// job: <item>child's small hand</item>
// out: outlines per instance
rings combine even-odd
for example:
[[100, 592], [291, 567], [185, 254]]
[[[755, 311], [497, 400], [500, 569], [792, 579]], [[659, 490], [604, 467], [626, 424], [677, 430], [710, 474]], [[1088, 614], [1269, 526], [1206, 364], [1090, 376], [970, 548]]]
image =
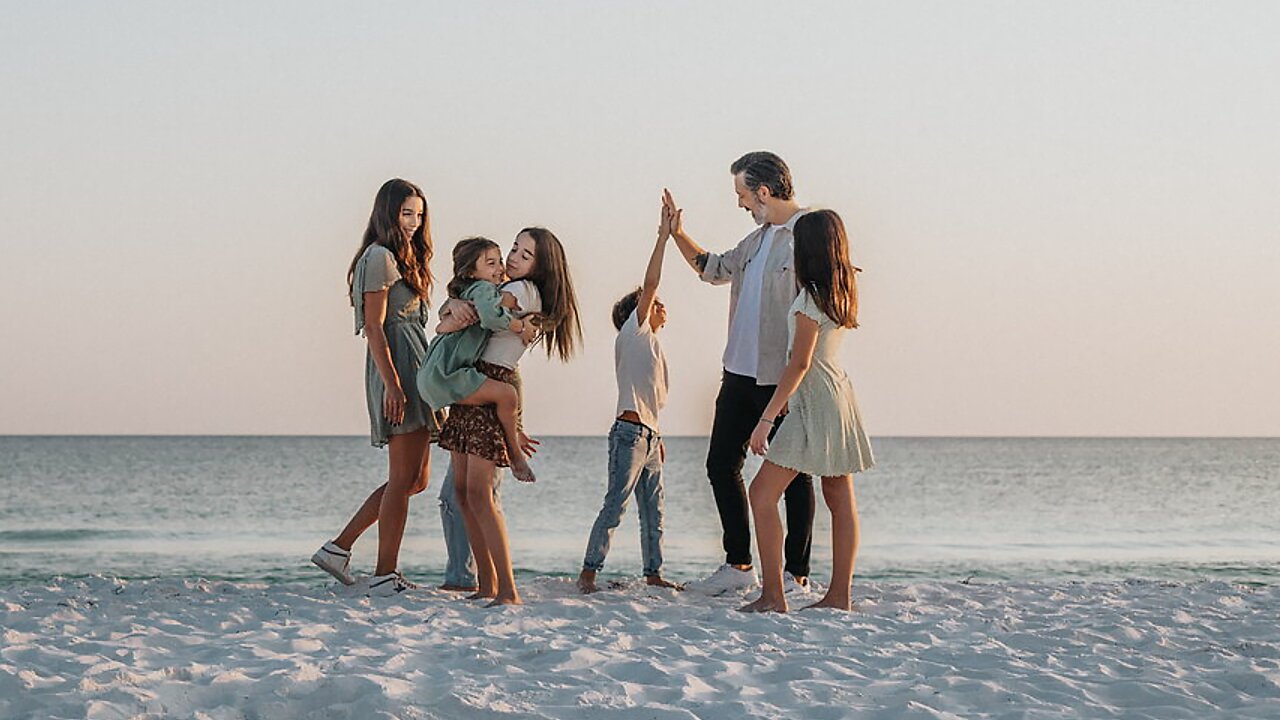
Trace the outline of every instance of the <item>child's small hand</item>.
[[533, 314], [529, 314], [522, 318], [523, 326], [520, 335], [523, 342], [526, 346], [535, 341], [541, 332], [539, 325], [540, 316]]
[[669, 190], [664, 188], [663, 195], [663, 207], [664, 217], [669, 218], [668, 225], [670, 235], [679, 235], [683, 232], [682, 223], [682, 209], [679, 208]]

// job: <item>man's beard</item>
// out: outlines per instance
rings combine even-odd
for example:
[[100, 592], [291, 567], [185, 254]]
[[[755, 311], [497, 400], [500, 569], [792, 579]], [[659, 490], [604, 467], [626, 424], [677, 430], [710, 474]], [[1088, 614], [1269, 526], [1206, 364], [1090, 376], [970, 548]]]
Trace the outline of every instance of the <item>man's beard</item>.
[[762, 204], [750, 210], [750, 213], [754, 221], [759, 225], [767, 224], [768, 220], [767, 215], [767, 210]]

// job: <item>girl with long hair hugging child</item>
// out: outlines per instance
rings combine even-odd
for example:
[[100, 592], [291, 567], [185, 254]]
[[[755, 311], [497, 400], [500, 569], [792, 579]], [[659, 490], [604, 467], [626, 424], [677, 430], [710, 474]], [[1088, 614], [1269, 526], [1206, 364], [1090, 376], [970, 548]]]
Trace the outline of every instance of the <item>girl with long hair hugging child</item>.
[[[454, 278], [449, 284], [450, 302], [463, 301], [473, 304], [479, 323], [455, 332], [463, 324], [447, 313], [417, 379], [421, 393], [435, 402], [453, 402], [440, 436], [439, 446], [450, 451], [457, 498], [476, 565], [478, 591], [470, 597], [492, 599], [490, 605], [519, 604], [521, 600], [516, 590], [504, 517], [494, 498], [498, 468], [510, 465], [518, 481], [534, 481], [525, 459], [534, 444], [520, 432], [517, 365], [527, 345], [534, 338], [562, 360], [569, 360], [581, 339], [576, 297], [560, 240], [544, 228], [530, 227], [519, 232], [504, 267], [497, 245], [484, 238], [470, 238], [454, 248]], [[467, 397], [454, 399], [471, 387], [480, 388]], [[499, 287], [504, 271], [511, 280]]]

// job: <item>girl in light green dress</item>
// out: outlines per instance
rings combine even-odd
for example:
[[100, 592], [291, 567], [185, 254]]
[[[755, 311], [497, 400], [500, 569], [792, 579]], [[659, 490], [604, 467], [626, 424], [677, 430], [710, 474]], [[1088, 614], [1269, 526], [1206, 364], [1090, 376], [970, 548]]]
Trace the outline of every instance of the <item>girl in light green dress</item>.
[[[823, 497], [832, 514], [833, 574], [826, 595], [811, 607], [851, 610], [851, 584], [859, 537], [859, 524], [851, 474], [871, 468], [874, 462], [851, 383], [839, 363], [839, 348], [846, 330], [856, 328], [858, 304], [855, 275], [858, 270], [850, 263], [847, 237], [840, 217], [833, 211], [823, 210], [804, 214], [794, 227], [794, 265], [799, 293], [789, 312], [790, 355], [786, 368], [748, 443], [753, 452], [766, 458], [750, 487], [749, 497], [757, 533], [763, 588], [760, 598], [740, 609], [751, 612], [786, 612], [788, 608], [783, 588], [783, 535], [777, 505], [786, 487], [800, 473], [822, 477]], [[769, 435], [786, 408], [787, 417], [770, 444]]]
[[429, 444], [435, 439], [439, 426], [436, 412], [419, 396], [414, 379], [426, 353], [426, 305], [433, 281], [428, 267], [433, 252], [425, 196], [415, 184], [394, 178], [380, 188], [360, 247], [352, 261], [347, 278], [357, 334], [364, 333], [368, 346], [364, 383], [371, 428], [371, 443], [378, 447], [389, 446], [390, 467], [387, 481], [372, 492], [338, 536], [323, 545], [312, 557], [312, 562], [348, 586], [356, 583], [350, 568], [352, 546], [364, 531], [378, 521], [378, 554], [374, 576], [366, 584], [370, 594], [389, 595], [414, 587], [397, 571], [399, 551], [407, 519], [409, 497], [426, 489], [429, 475]]

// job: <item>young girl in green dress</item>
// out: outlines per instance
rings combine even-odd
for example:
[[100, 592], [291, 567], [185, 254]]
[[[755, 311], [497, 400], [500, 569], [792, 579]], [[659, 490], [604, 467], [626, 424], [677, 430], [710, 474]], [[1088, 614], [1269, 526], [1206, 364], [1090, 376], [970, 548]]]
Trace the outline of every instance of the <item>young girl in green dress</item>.
[[[834, 211], [822, 210], [800, 216], [794, 227], [794, 268], [799, 294], [789, 311], [790, 358], [773, 394], [748, 442], [751, 451], [766, 458], [750, 486], [749, 497], [757, 533], [763, 588], [760, 598], [740, 609], [749, 612], [788, 612], [783, 586], [782, 528], [777, 505], [785, 489], [799, 472], [822, 477], [823, 498], [832, 515], [833, 573], [826, 595], [811, 607], [851, 610], [851, 584], [859, 538], [859, 526], [852, 474], [871, 468], [874, 461], [851, 384], [840, 363], [838, 353], [845, 330], [857, 327], [858, 302], [855, 275], [858, 270], [851, 264], [845, 227]], [[769, 435], [785, 408], [789, 408], [786, 421], [770, 442]]]
[[321, 546], [311, 561], [346, 585], [356, 582], [350, 571], [352, 544], [375, 522], [380, 523], [375, 574], [366, 588], [371, 594], [390, 595], [412, 587], [397, 571], [398, 555], [407, 518], [409, 497], [426, 489], [429, 473], [429, 443], [435, 439], [439, 427], [434, 409], [421, 398], [414, 381], [426, 351], [426, 311], [432, 280], [429, 268], [432, 246], [425, 196], [419, 187], [405, 180], [392, 179], [379, 189], [363, 239], [347, 274], [350, 299], [355, 312], [355, 332], [368, 338], [365, 385], [373, 446], [389, 446], [390, 469], [387, 481], [370, 494], [337, 537]]

